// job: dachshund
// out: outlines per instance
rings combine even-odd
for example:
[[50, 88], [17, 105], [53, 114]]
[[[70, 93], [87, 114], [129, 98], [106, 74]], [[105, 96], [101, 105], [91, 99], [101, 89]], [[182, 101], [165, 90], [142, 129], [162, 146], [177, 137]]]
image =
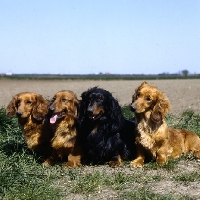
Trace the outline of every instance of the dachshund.
[[134, 133], [135, 125], [134, 121], [128, 120], [124, 117], [122, 113], [121, 108], [118, 102], [112, 95], [109, 91], [97, 87], [93, 87], [82, 93], [80, 103], [79, 121], [81, 132], [81, 139], [83, 147], [84, 157], [83, 162], [88, 163], [99, 164], [103, 164], [108, 161], [111, 167], [117, 167], [121, 165], [123, 160], [127, 159], [133, 155], [134, 149], [132, 144], [132, 140], [134, 140]]
[[31, 149], [37, 153], [41, 155], [48, 156], [49, 152], [51, 152], [50, 147], [51, 134], [49, 133], [47, 124], [45, 122], [45, 117], [48, 111], [48, 102], [42, 96], [42, 95], [31, 92], [22, 92], [15, 95], [14, 96], [8, 105], [6, 109], [6, 114], [8, 117], [12, 117], [15, 115], [17, 116], [18, 122], [22, 129], [28, 148]]
[[62, 167], [76, 167], [81, 166], [81, 152], [80, 141], [78, 141], [78, 124], [77, 120], [78, 110], [78, 101], [77, 97], [75, 93], [69, 90], [63, 90], [58, 92], [57, 92], [53, 98], [50, 102], [48, 116], [49, 126], [53, 133], [53, 137], [51, 141], [51, 145], [53, 149], [51, 156], [42, 164], [45, 166], [49, 166], [55, 164], [59, 157], [61, 160], [65, 159], [68, 161]]
[[137, 126], [137, 134], [135, 142], [136, 147], [137, 151], [137, 157], [130, 164], [131, 167], [143, 167], [145, 160], [155, 159], [158, 164], [161, 165], [165, 164], [169, 159], [174, 159], [180, 157], [183, 153], [187, 154], [191, 151], [195, 157], [200, 157], [200, 138], [194, 133], [190, 131], [177, 129], [169, 128], [164, 118], [170, 110], [170, 105], [169, 101], [163, 92], [159, 91], [155, 85], [144, 82], [136, 89], [132, 99], [131, 108], [135, 115], [136, 122]]

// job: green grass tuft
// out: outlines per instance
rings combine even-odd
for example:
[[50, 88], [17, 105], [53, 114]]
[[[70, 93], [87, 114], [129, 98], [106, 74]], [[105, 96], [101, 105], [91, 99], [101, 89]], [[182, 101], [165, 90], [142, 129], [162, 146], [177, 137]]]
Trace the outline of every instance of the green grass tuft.
[[184, 173], [180, 174], [173, 177], [174, 180], [180, 182], [178, 181], [183, 182], [200, 182], [200, 175], [199, 173], [195, 171], [196, 172]]
[[148, 163], [148, 165], [145, 165], [144, 168], [147, 169], [151, 169], [156, 170], [161, 169], [169, 171], [173, 171], [176, 167], [179, 161], [179, 159], [174, 159], [176, 160], [170, 160], [166, 163], [164, 165], [160, 165], [158, 164], [154, 161]]
[[166, 118], [166, 120], [169, 126], [172, 127], [180, 129], [184, 129], [189, 130], [195, 133], [199, 136], [200, 136], [200, 115], [194, 113], [194, 111], [188, 110], [184, 112], [179, 116], [181, 117], [176, 117], [172, 115], [168, 115]]
[[125, 118], [129, 119], [133, 119], [134, 117], [134, 113], [130, 110], [130, 106], [129, 105], [125, 105], [127, 106], [122, 107], [122, 112], [125, 117]]

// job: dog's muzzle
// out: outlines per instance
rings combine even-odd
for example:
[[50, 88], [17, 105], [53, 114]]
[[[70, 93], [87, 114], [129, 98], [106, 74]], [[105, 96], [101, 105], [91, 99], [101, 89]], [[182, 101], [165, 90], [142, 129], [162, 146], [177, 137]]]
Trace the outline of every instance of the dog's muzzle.
[[98, 113], [100, 114], [94, 115], [93, 112], [88, 112], [88, 116], [90, 120], [95, 120], [99, 119], [102, 115], [102, 112]]
[[23, 111], [17, 111], [16, 114], [18, 117], [21, 117], [23, 113], [21, 112]]
[[130, 109], [132, 112], [136, 112], [136, 106], [130, 105]]

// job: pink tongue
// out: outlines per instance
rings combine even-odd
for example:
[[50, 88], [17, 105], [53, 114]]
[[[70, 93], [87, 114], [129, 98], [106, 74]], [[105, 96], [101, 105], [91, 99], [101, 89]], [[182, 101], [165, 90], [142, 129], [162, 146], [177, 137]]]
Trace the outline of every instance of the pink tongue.
[[94, 119], [96, 117], [94, 116], [89, 116], [90, 119]]
[[56, 115], [55, 115], [51, 118], [50, 119], [50, 123], [53, 124], [56, 122], [58, 116]]

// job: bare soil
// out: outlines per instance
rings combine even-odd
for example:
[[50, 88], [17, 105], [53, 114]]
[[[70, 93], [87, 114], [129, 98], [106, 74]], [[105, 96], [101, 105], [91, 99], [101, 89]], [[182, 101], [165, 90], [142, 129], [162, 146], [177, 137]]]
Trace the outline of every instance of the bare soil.
[[[134, 80], [130, 81], [117, 80], [109, 81], [105, 81], [99, 80], [95, 81], [91, 80], [51, 80], [14, 80], [0, 79], [0, 107], [6, 107], [14, 95], [20, 92], [24, 92], [29, 91], [38, 93], [49, 99], [53, 97], [55, 93], [61, 90], [70, 90], [74, 91], [80, 100], [81, 93], [92, 87], [97, 86], [105, 89], [111, 92], [115, 98], [119, 100], [120, 106], [129, 105], [131, 102], [132, 96], [135, 90], [143, 81]], [[172, 108], [171, 113], [176, 115], [181, 113], [186, 110], [190, 109], [195, 111], [196, 113], [200, 113], [200, 79], [190, 79], [182, 80], [178, 79], [176, 80], [152, 80], [147, 82], [155, 84], [161, 91], [165, 93], [171, 103]]]
[[[91, 200], [96, 199], [100, 199], [104, 200], [109, 199], [133, 199], [129, 197], [123, 198], [119, 197], [124, 195], [122, 193], [132, 192], [136, 192], [143, 188], [155, 194], [167, 196], [170, 196], [169, 199], [192, 200], [200, 200], [200, 181], [183, 181], [176, 181], [174, 177], [180, 177], [192, 173], [199, 173], [200, 159], [193, 160], [189, 159], [190, 160], [184, 159], [179, 161], [179, 162], [173, 170], [159, 168], [157, 169], [133, 168], [127, 167], [127, 165], [116, 168], [111, 168], [106, 165], [100, 166], [85, 166], [81, 170], [83, 174], [94, 173], [98, 171], [106, 176], [106, 175], [115, 176], [116, 173], [124, 173], [127, 175], [137, 174], [141, 178], [131, 182], [125, 184], [127, 185], [121, 190], [116, 190], [110, 187], [102, 187], [100, 186], [98, 191], [89, 194], [89, 196], [84, 194], [77, 194], [66, 192], [66, 199], [82, 200], [86, 199]], [[54, 186], [64, 190], [63, 187], [67, 188], [68, 184], [71, 184], [71, 182], [67, 176], [65, 176], [56, 182]], [[158, 198], [153, 199], [167, 199], [165, 198]], [[141, 199], [138, 195], [137, 199]], [[146, 199], [151, 199], [147, 197]]]

